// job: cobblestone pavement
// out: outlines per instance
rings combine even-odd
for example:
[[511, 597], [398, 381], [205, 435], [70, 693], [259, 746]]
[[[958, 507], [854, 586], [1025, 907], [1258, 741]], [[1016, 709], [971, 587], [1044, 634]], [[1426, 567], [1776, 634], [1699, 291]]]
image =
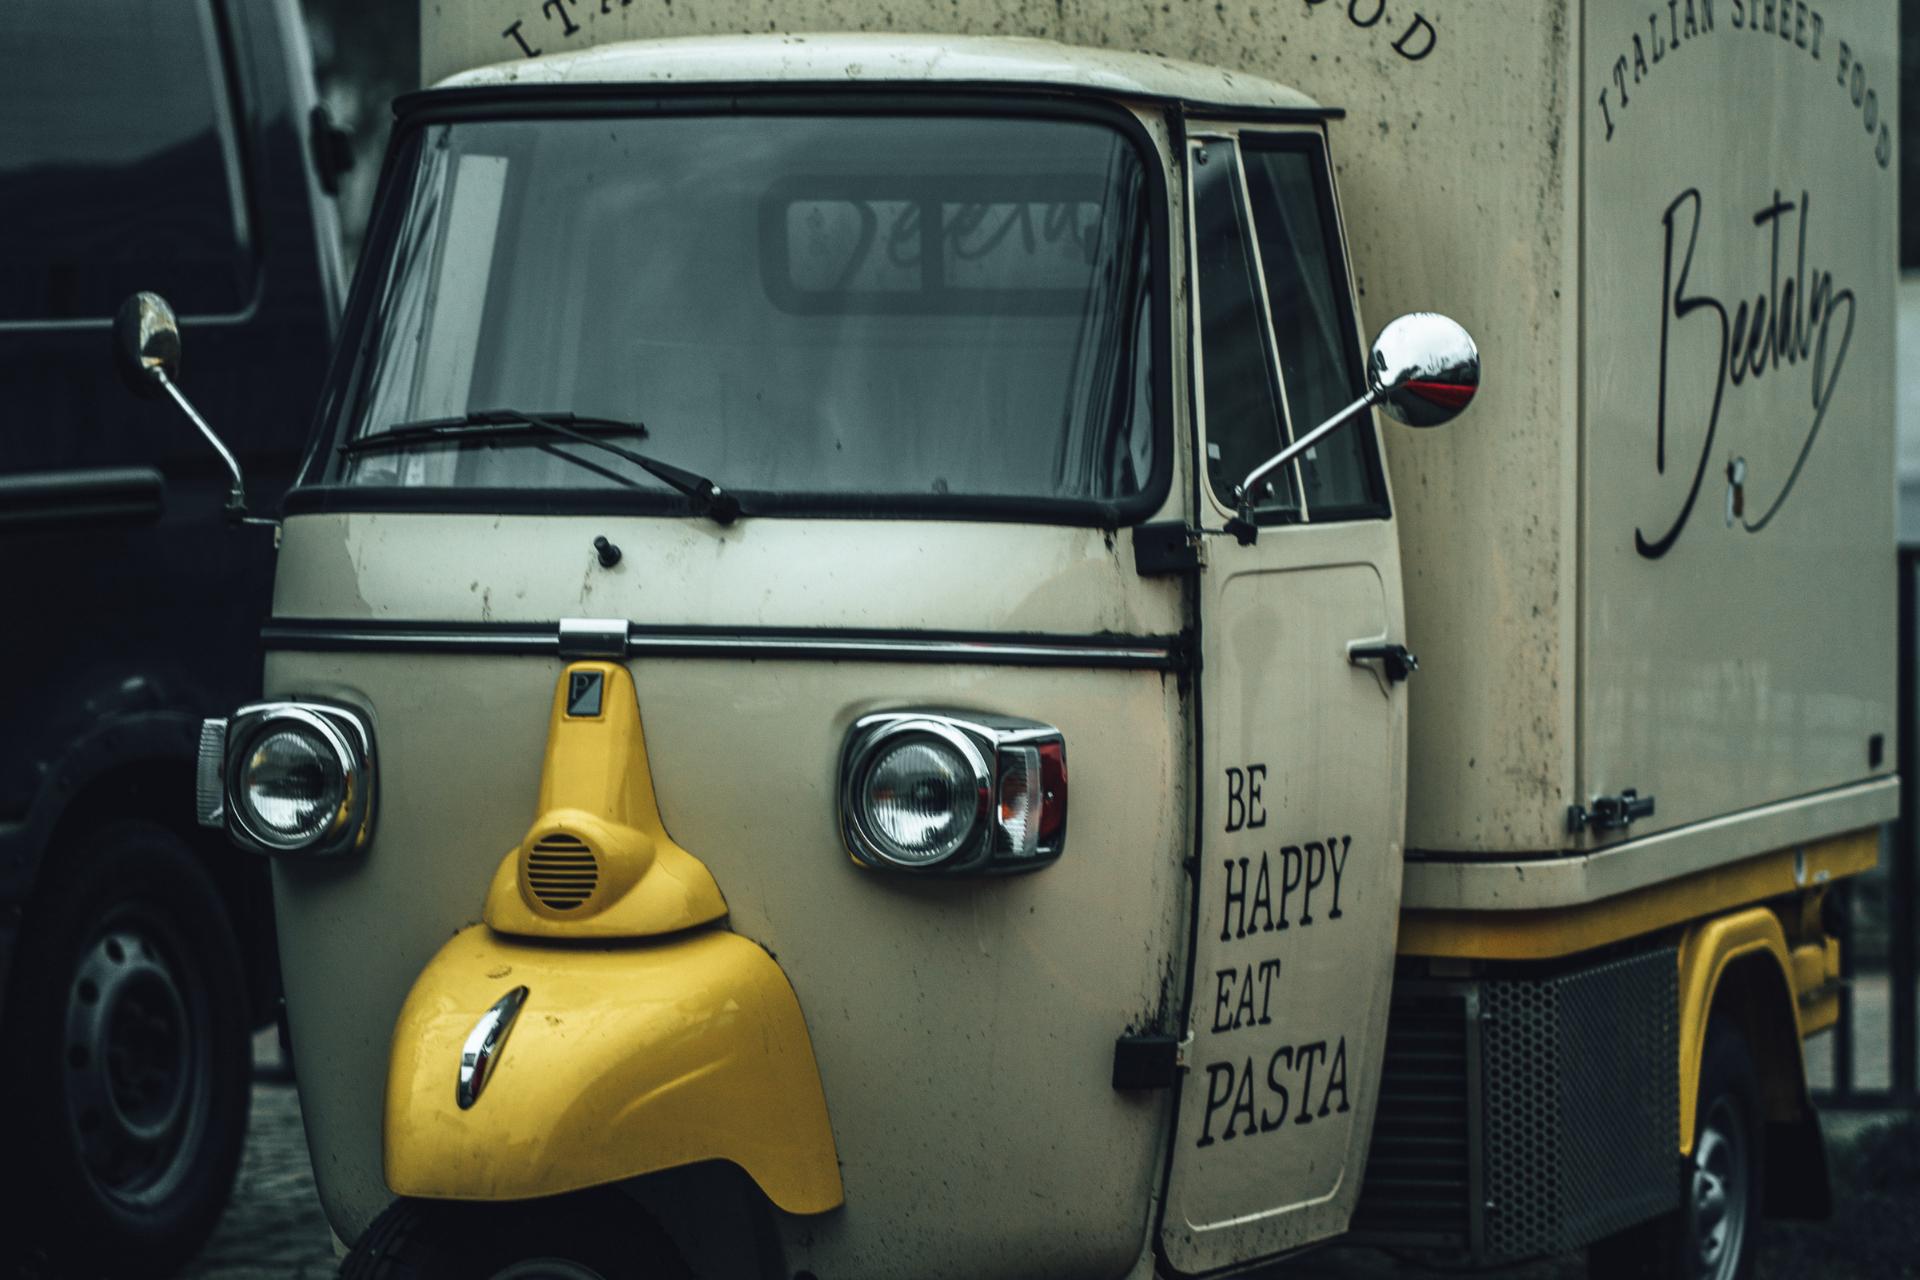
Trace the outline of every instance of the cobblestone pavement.
[[255, 1083], [247, 1145], [230, 1205], [207, 1249], [181, 1274], [193, 1280], [315, 1280], [336, 1275], [338, 1265], [315, 1191], [296, 1089], [287, 1083]]

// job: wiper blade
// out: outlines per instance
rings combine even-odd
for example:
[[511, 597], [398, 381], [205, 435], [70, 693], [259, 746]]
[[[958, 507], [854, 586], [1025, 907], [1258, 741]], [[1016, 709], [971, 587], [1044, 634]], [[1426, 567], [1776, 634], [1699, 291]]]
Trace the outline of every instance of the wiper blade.
[[[536, 424], [535, 416], [512, 410], [480, 410], [460, 416], [413, 421], [346, 442], [338, 449], [342, 455], [351, 457], [397, 449], [427, 441], [531, 436], [545, 432], [548, 428]], [[550, 426], [564, 425], [601, 434], [618, 434], [644, 437], [649, 433], [642, 423], [566, 412], [537, 414], [537, 420]]]
[[[704, 515], [723, 525], [732, 523], [741, 513], [739, 500], [708, 478], [602, 439], [605, 434], [648, 434], [641, 423], [563, 413], [540, 414], [505, 408], [472, 412], [459, 418], [430, 420], [404, 424], [383, 432], [347, 443], [341, 451], [349, 456], [386, 447], [396, 448], [426, 440], [508, 436], [543, 432], [598, 449], [633, 463], [663, 483], [693, 500]], [[585, 464], [585, 459], [549, 448], [554, 455]], [[632, 481], [613, 472], [601, 472], [632, 487]], [[403, 437], [385, 445], [394, 436]]]

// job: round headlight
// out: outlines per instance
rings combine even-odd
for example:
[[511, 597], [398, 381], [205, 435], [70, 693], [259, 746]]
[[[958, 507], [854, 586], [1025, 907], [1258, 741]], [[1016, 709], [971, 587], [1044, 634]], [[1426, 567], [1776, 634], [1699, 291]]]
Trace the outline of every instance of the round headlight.
[[240, 770], [238, 796], [246, 825], [265, 843], [289, 847], [302, 845], [322, 835], [343, 806], [347, 782], [338, 752], [319, 731], [302, 723], [272, 724], [250, 744]]
[[930, 866], [951, 857], [974, 840], [990, 784], [984, 760], [963, 738], [924, 731], [904, 731], [873, 744], [855, 780], [855, 815], [862, 833], [882, 858], [907, 866]]

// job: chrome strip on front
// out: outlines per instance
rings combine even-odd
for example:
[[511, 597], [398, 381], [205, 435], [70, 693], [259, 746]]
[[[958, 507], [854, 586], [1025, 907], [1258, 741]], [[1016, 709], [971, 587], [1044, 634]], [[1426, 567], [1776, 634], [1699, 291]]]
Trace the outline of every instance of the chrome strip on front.
[[[629, 657], [751, 657], [799, 660], [857, 660], [1178, 670], [1187, 666], [1186, 644], [1180, 637], [847, 632], [745, 628], [733, 630], [653, 628], [628, 623], [623, 653]], [[275, 619], [262, 628], [262, 644], [267, 650], [325, 652], [361, 651], [372, 652], [417, 651], [569, 656], [583, 643], [594, 643], [598, 656], [620, 656], [617, 638], [604, 620], [564, 620], [560, 623], [480, 625]]]

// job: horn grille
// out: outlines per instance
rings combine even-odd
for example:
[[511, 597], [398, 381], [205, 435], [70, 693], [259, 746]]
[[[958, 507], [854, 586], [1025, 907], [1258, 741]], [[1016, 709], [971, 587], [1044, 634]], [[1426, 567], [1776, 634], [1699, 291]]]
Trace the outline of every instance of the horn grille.
[[525, 873], [528, 887], [534, 898], [550, 910], [563, 912], [577, 909], [592, 896], [599, 883], [599, 865], [596, 853], [583, 839], [566, 833], [553, 833], [538, 840], [527, 856]]

